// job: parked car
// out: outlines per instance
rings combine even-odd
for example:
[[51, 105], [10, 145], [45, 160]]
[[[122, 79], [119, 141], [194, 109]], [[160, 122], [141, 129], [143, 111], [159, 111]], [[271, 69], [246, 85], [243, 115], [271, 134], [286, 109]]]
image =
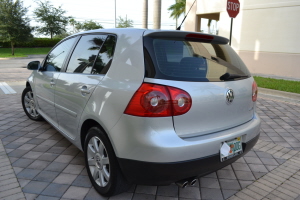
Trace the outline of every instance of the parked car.
[[53, 48], [43, 62], [35, 61], [29, 63], [27, 68], [33, 71], [27, 81], [22, 97], [23, 108], [28, 117], [33, 120], [46, 120], [76, 146], [84, 152], [87, 172], [95, 189], [104, 196], [111, 196], [127, 190], [132, 183], [150, 185], [167, 185], [175, 182], [182, 187], [195, 183], [197, 178], [227, 166], [248, 152], [258, 140], [260, 128], [260, 119], [255, 110], [257, 95], [257, 85], [242, 60], [228, 44], [228, 39], [218, 36], [192, 32], [137, 29], [103, 29], [74, 34], [64, 39]]

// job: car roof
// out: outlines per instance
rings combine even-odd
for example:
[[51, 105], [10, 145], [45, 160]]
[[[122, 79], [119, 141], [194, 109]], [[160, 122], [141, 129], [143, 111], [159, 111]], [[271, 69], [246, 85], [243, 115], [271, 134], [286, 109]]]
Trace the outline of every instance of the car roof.
[[109, 29], [98, 29], [86, 31], [80, 32], [73, 35], [71, 36], [78, 35], [86, 34], [97, 33], [103, 33], [118, 34], [116, 35], [121, 34], [129, 35], [133, 32], [137, 32], [139, 31], [143, 33], [143, 32], [148, 29], [131, 28], [113, 28]]
[[199, 32], [194, 32], [175, 30], [170, 30], [152, 29], [132, 28], [112, 28], [110, 29], [98, 29], [81, 32], [74, 34], [68, 37], [71, 37], [77, 35], [89, 34], [94, 33], [103, 33], [121, 35], [121, 34], [129, 37], [134, 33], [140, 32], [141, 36], [146, 36], [160, 38], [174, 38], [172, 39], [181, 38], [185, 38], [188, 36], [192, 36], [188, 38], [194, 40], [200, 39], [205, 40], [209, 40], [210, 43], [227, 44], [229, 40], [227, 38], [215, 35], [207, 34]]

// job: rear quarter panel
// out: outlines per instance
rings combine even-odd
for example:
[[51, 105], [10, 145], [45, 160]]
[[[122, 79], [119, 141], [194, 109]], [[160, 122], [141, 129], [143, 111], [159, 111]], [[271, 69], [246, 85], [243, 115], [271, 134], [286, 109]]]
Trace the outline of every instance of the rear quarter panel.
[[81, 118], [78, 132], [80, 133], [81, 125], [88, 119], [92, 119], [98, 122], [107, 133], [114, 148], [113, 138], [119, 136], [115, 135], [110, 135], [109, 132], [119, 120], [127, 106], [133, 95], [143, 82], [145, 70], [144, 67], [143, 42], [143, 34], [144, 30], [137, 30], [127, 32], [124, 28], [123, 31], [114, 33], [117, 35], [117, 41], [115, 51], [110, 69], [99, 84], [94, 91], [85, 108]]

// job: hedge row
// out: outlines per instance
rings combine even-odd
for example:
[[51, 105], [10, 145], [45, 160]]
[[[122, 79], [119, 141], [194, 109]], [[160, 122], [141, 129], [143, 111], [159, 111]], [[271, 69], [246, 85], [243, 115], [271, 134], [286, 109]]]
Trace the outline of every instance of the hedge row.
[[[48, 38], [34, 38], [33, 40], [26, 42], [21, 42], [16, 44], [15, 47], [25, 48], [28, 47], [32, 48], [33, 47], [52, 47], [56, 45], [61, 39], [55, 38], [52, 39]], [[10, 42], [0, 42], [0, 47], [8, 48], [11, 47], [11, 46]]]

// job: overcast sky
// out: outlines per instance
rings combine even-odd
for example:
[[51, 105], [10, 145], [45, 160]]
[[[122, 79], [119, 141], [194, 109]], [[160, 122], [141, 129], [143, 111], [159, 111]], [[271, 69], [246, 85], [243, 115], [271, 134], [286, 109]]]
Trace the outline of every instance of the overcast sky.
[[[115, 22], [115, 0], [84, 0], [80, 1], [72, 0], [50, 0], [51, 4], [55, 6], [55, 7], [62, 6], [63, 9], [67, 11], [66, 15], [74, 17], [76, 21], [93, 20], [99, 22], [105, 28], [114, 28]], [[141, 28], [142, 24], [142, 8], [143, 0], [116, 0], [116, 15], [125, 18], [127, 14], [127, 19], [132, 19], [134, 23], [133, 24], [135, 28]], [[170, 13], [167, 9], [169, 6], [175, 3], [175, 0], [162, 0], [161, 23], [161, 29], [175, 29], [175, 21], [169, 17]], [[31, 20], [32, 20], [31, 25], [34, 26], [38, 25], [34, 21], [33, 10], [37, 7], [37, 3], [32, 0], [23, 0], [23, 5], [26, 7], [30, 7], [28, 14]], [[153, 8], [154, 0], [148, 0], [148, 28], [153, 28]], [[179, 20], [178, 23], [183, 19], [183, 15]]]

